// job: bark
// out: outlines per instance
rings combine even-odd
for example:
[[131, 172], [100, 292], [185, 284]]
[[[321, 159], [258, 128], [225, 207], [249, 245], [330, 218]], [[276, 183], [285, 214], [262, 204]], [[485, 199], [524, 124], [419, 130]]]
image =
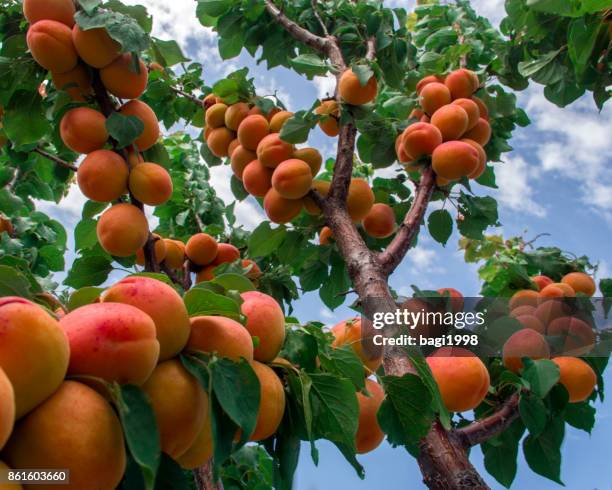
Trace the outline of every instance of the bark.
[[209, 460], [209, 462], [193, 471], [194, 479], [198, 490], [223, 490], [223, 485], [221, 481], [215, 482], [213, 474], [213, 469], [212, 460]]

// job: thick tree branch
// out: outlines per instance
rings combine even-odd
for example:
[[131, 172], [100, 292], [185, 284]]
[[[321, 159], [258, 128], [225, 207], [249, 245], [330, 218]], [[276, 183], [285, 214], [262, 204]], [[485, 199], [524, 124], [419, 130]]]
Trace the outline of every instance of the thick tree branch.
[[334, 201], [345, 206], [348, 193], [348, 189], [351, 180], [354, 161], [354, 154], [356, 135], [357, 131], [353, 123], [349, 123], [341, 126], [339, 135], [336, 160], [330, 189], [328, 195], [329, 200]]
[[33, 152], [38, 154], [62, 167], [66, 168], [74, 172], [75, 172], [79, 169], [76, 166], [62, 159], [43, 150], [39, 148], [34, 148]]
[[329, 41], [328, 38], [318, 36], [305, 29], [289, 18], [270, 0], [264, 0], [266, 9], [273, 19], [283, 27], [295, 39], [307, 45], [317, 51], [323, 54], [327, 54]]

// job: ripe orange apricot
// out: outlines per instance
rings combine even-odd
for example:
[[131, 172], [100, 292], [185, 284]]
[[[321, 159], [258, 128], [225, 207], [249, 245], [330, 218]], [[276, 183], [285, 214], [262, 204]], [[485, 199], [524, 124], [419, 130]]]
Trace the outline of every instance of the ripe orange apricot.
[[518, 306], [513, 309], [510, 313], [511, 318], [512, 317], [517, 318], [520, 316], [531, 315], [535, 315], [536, 309], [536, 307], [531, 305], [521, 305], [523, 306]]
[[135, 276], [123, 279], [107, 290], [102, 296], [102, 303], [119, 303], [133, 306], [150, 316], [155, 325], [156, 335], [160, 347], [159, 360], [163, 361], [176, 356], [186, 345], [190, 332], [190, 323], [188, 313], [181, 296], [170, 285], [152, 278]]
[[239, 102], [230, 106], [229, 106], [225, 112], [224, 123], [227, 128], [234, 131], [237, 131], [240, 124], [244, 119], [248, 116], [249, 110], [248, 104], [243, 102]]
[[171, 198], [173, 190], [173, 185], [171, 177], [167, 170], [163, 167], [154, 163], [143, 162], [132, 168], [129, 174], [129, 187], [130, 191], [135, 198], [144, 204], [152, 206], [158, 206], [163, 204]]
[[217, 103], [221, 103], [223, 101], [212, 93], [207, 95], [206, 95], [202, 101], [202, 106], [204, 109], [206, 111], [215, 104]]
[[225, 125], [225, 115], [228, 109], [227, 105], [223, 103], [216, 103], [206, 110], [205, 117], [205, 121], [206, 127], [213, 129], [221, 127]]
[[432, 354], [426, 360], [438, 385], [443, 402], [448, 410], [454, 412], [461, 412], [474, 409], [483, 401], [488, 391], [490, 381], [490, 377], [486, 367], [480, 359], [468, 350], [460, 348], [443, 347]]
[[338, 103], [334, 100], [325, 100], [315, 109], [315, 113], [325, 116], [318, 123], [322, 131], [328, 136], [333, 137], [338, 136], [339, 132], [339, 125], [340, 109]]
[[266, 439], [275, 433], [281, 422], [284, 414], [285, 404], [285, 394], [283, 384], [274, 371], [268, 366], [257, 361], [252, 361], [251, 366], [259, 379], [260, 387], [260, 403], [256, 426], [249, 438], [250, 441], [258, 441]]
[[540, 295], [537, 291], [529, 290], [518, 290], [512, 297], [509, 302], [509, 309], [512, 310], [520, 306], [529, 305], [537, 308], [540, 302]]
[[548, 324], [547, 333], [551, 337], [556, 338], [556, 344], [562, 342], [561, 352], [566, 355], [573, 355], [577, 356], [586, 354], [591, 351], [596, 341], [596, 337], [594, 331], [588, 323], [576, 317], [565, 316], [554, 319]]
[[526, 328], [516, 332], [510, 336], [503, 346], [502, 352], [504, 366], [514, 372], [519, 372], [523, 367], [522, 357], [527, 357], [534, 360], [541, 359], [548, 359], [550, 356], [550, 350], [545, 338], [536, 329]]
[[467, 113], [461, 106], [454, 104], [449, 104], [438, 109], [431, 117], [431, 124], [437, 127], [440, 131], [444, 141], [455, 140], [460, 138], [467, 130], [469, 118]]
[[[321, 215], [321, 210], [315, 202], [310, 197], [305, 196], [302, 201], [306, 212], [311, 215]], [[312, 186], [311, 188], [319, 193], [323, 196], [325, 196], [328, 194], [331, 183], [329, 181], [317, 180], [313, 180]]]
[[26, 39], [28, 47], [35, 61], [44, 68], [50, 71], [58, 73], [64, 73], [70, 71], [76, 67], [78, 60], [78, 56], [72, 41], [71, 29], [62, 23], [52, 20], [41, 20], [30, 26], [28, 30]]
[[394, 211], [389, 205], [382, 203], [375, 203], [363, 221], [363, 226], [366, 233], [371, 236], [377, 238], [385, 238], [391, 235], [395, 232], [396, 222]]
[[140, 151], [145, 151], [147, 150], [157, 143], [160, 134], [159, 123], [155, 112], [145, 103], [139, 100], [132, 100], [124, 104], [120, 109], [120, 113], [125, 116], [134, 116], [140, 119], [144, 125], [143, 133], [136, 139], [134, 143]]
[[294, 112], [284, 111], [281, 110], [272, 116], [270, 120], [270, 131], [273, 133], [280, 133], [281, 130], [286, 121], [294, 115]]
[[591, 366], [581, 359], [574, 357], [556, 357], [551, 360], [559, 367], [560, 373], [559, 382], [566, 388], [569, 394], [569, 403], [575, 403], [580, 402], [589, 398], [593, 391], [597, 383], [597, 378], [595, 373]]
[[320, 245], [330, 245], [330, 240], [333, 239], [333, 233], [330, 227], [326, 226], [324, 226], [319, 233], [319, 241]]
[[468, 117], [468, 124], [466, 130], [472, 129], [477, 123], [480, 117], [480, 112], [479, 108], [477, 104], [474, 100], [466, 98], [460, 98], [453, 101], [451, 105], [457, 105], [464, 109]]
[[261, 115], [267, 118], [265, 119], [269, 121], [267, 117], [266, 116], [263, 112], [258, 106], [254, 105], [249, 110], [248, 116], [249, 115]]
[[572, 287], [567, 284], [563, 283], [551, 283], [542, 289], [540, 293], [542, 297], [546, 298], [575, 297], [575, 292]]
[[189, 238], [185, 248], [185, 252], [187, 256], [194, 264], [203, 266], [212, 263], [216, 257], [218, 250], [218, 243], [212, 236], [206, 233], [198, 233]]
[[365, 379], [365, 385], [366, 389], [369, 393], [369, 397], [360, 392], [356, 393], [359, 406], [359, 413], [358, 428], [355, 441], [357, 454], [365, 454], [375, 449], [383, 442], [385, 435], [377, 422], [377, 414], [385, 396], [383, 389], [378, 383], [370, 379]]
[[182, 268], [185, 261], [185, 244], [178, 240], [167, 239], [163, 239], [166, 245], [166, 249], [165, 264], [171, 269], [178, 269]]
[[103, 114], [95, 110], [85, 107], [77, 107], [66, 112], [60, 123], [60, 135], [62, 140], [66, 146], [75, 152], [80, 153], [89, 153], [95, 150], [101, 149], [107, 142], [109, 135], [106, 129], [106, 119]]
[[281, 350], [285, 337], [285, 318], [282, 310], [276, 300], [270, 296], [257, 291], [248, 291], [241, 294], [243, 301], [241, 305], [241, 312], [246, 318], [246, 322], [245, 326], [252, 337], [258, 337], [259, 342], [254, 351], [254, 359], [263, 362], [268, 362], [275, 358]]
[[470, 139], [484, 146], [488, 143], [491, 137], [491, 128], [489, 124], [486, 120], [481, 117], [473, 128], [465, 133], [462, 137]]
[[202, 466], [209, 461], [213, 454], [213, 441], [211, 420], [207, 407], [205, 410], [204, 422], [201, 429], [193, 443], [188, 450], [176, 459], [176, 460], [183, 469], [194, 469]]
[[449, 89], [442, 83], [436, 82], [432, 82], [423, 87], [420, 94], [420, 104], [424, 111], [430, 116], [434, 114], [438, 109], [450, 103], [452, 99]]
[[97, 235], [99, 243], [109, 254], [119, 257], [128, 257], [134, 255], [138, 249], [142, 248], [146, 242], [148, 238], [149, 231], [147, 219], [142, 211], [133, 205], [125, 203], [120, 203], [113, 206], [104, 212], [100, 218], [97, 225]]
[[286, 142], [281, 139], [279, 133], [271, 133], [263, 138], [257, 146], [257, 157], [261, 164], [269, 168], [276, 168], [283, 162], [290, 159], [292, 157], [294, 150], [294, 146], [291, 144]]
[[[166, 241], [156, 234], [152, 234], [154, 241], [155, 262], [158, 264], [162, 263], [165, 260], [167, 251], [166, 246]], [[136, 264], [141, 266], [145, 266], [146, 262], [145, 260], [144, 247], [139, 249], [136, 253]]]
[[477, 76], [473, 71], [463, 68], [450, 72], [447, 76], [444, 83], [448, 88], [453, 99], [468, 98], [479, 88], [479, 81]]
[[158, 361], [160, 348], [156, 335], [155, 324], [151, 317], [136, 307], [126, 304], [105, 302], [86, 305], [76, 309], [61, 318], [60, 323], [70, 342], [70, 359], [68, 374], [95, 376], [111, 382], [126, 383], [140, 385], [147, 380]]
[[2, 449], [12, 432], [15, 418], [15, 398], [13, 386], [1, 367], [0, 368], [0, 450]]
[[240, 124], [237, 133], [240, 143], [244, 148], [252, 151], [256, 151], [257, 147], [261, 140], [270, 133], [270, 129], [268, 121], [263, 115], [254, 114], [246, 117]]
[[125, 99], [136, 99], [141, 96], [146, 88], [148, 80], [148, 71], [143, 61], [139, 58], [136, 69], [134, 66], [133, 54], [129, 53], [124, 53], [119, 56], [111, 63], [100, 70], [100, 76], [103, 83], [107, 90], [117, 97]]
[[202, 282], [211, 281], [215, 278], [214, 270], [218, 265], [211, 264], [204, 267], [196, 273], [196, 285]]
[[229, 146], [235, 138], [235, 133], [223, 126], [211, 130], [206, 140], [208, 146], [212, 153], [219, 158], [229, 156]]
[[228, 156], [231, 158], [236, 148], [240, 146], [240, 144], [237, 138], [234, 138], [230, 143], [228, 146]]
[[596, 286], [594, 280], [588, 275], [582, 272], [573, 272], [566, 275], [562, 278], [561, 283], [569, 285], [576, 293], [581, 293], [585, 295], [590, 297], [594, 294], [596, 290]]
[[219, 265], [225, 263], [229, 263], [234, 262], [240, 258], [240, 252], [237, 247], [231, 244], [227, 243], [219, 243], [216, 257], [212, 263], [214, 266]]
[[458, 312], [463, 310], [464, 304], [464, 298], [461, 292], [454, 288], [448, 287], [437, 289], [437, 293], [443, 296], [449, 296], [450, 298], [449, 303], [453, 312]]
[[467, 177], [471, 179], [476, 179], [481, 176], [486, 168], [487, 156], [485, 151], [483, 147], [478, 143], [472, 140], [466, 138], [461, 140], [463, 142], [468, 144], [476, 149], [479, 155], [479, 159], [477, 167]]
[[272, 187], [266, 194], [264, 198], [264, 209], [269, 219], [273, 222], [279, 224], [283, 224], [291, 221], [299, 215], [303, 207], [302, 200], [296, 199], [287, 199], [283, 197]]
[[403, 149], [409, 162], [422, 156], [432, 154], [435, 149], [442, 144], [443, 139], [442, 134], [438, 128], [432, 124], [419, 122], [411, 125], [406, 128], [402, 134]]
[[234, 174], [238, 179], [242, 180], [244, 170], [249, 163], [258, 158], [255, 152], [250, 150], [245, 149], [242, 145], [238, 145], [231, 155], [231, 167]]
[[216, 353], [220, 356], [236, 361], [244, 358], [249, 361], [253, 360], [254, 353], [253, 342], [251, 336], [246, 328], [236, 321], [229, 318], [217, 316], [197, 316], [191, 318], [191, 333], [186, 348], [188, 350], [209, 353]]
[[543, 335], [546, 334], [546, 327], [538, 317], [533, 314], [527, 314], [515, 315], [516, 310], [522, 308], [527, 308], [524, 306], [513, 310], [512, 315], [516, 320], [520, 322], [523, 327], [534, 330]]
[[531, 277], [532, 282], [534, 282], [537, 286], [540, 291], [545, 287], [548, 285], [553, 283], [553, 280], [547, 276], [543, 275], [539, 275]]
[[65, 73], [52, 73], [52, 80], [57, 90], [63, 90], [70, 96], [73, 101], [84, 102], [86, 97], [92, 94], [91, 78], [87, 69], [82, 64], [77, 64], [75, 68]]
[[245, 168], [242, 174], [242, 179], [245, 190], [255, 197], [264, 197], [272, 186], [273, 169], [263, 166], [260, 161], [256, 159], [250, 162]]
[[312, 173], [308, 164], [301, 160], [293, 158], [283, 161], [274, 171], [272, 177], [272, 187], [278, 192], [280, 196], [286, 199], [299, 199], [305, 196], [310, 190], [312, 183]]
[[127, 189], [128, 169], [126, 161], [115, 152], [107, 150], [97, 150], [87, 155], [80, 165], [77, 172], [77, 179], [78, 185], [82, 193], [88, 198], [94, 201], [101, 202], [110, 202], [115, 200], [125, 193]]
[[480, 157], [478, 151], [472, 146], [464, 142], [458, 141], [449, 141], [437, 146], [432, 155], [432, 167], [435, 173], [441, 177], [450, 180], [456, 180], [469, 175], [476, 170], [479, 164]]
[[398, 162], [403, 163], [410, 163], [415, 159], [410, 155], [409, 155], [404, 146], [403, 137], [403, 132], [396, 137], [395, 143], [395, 150], [397, 157]]
[[374, 75], [369, 78], [365, 85], [363, 85], [356, 74], [349, 68], [340, 77], [338, 88], [339, 93], [343, 100], [352, 105], [361, 105], [366, 104], [374, 100], [377, 94], [377, 81]]
[[534, 314], [546, 327], [555, 319], [569, 315], [570, 311], [569, 307], [564, 300], [556, 298], [546, 298], [535, 310]]
[[375, 197], [373, 192], [370, 186], [366, 180], [359, 178], [353, 178], [349, 186], [347, 200], [347, 210], [353, 222], [358, 222], [363, 220], [370, 211], [374, 203]]
[[80, 58], [87, 64], [98, 69], [106, 67], [120, 56], [121, 52], [121, 45], [111, 37], [105, 28], [98, 28], [82, 30], [76, 23], [72, 30], [72, 39]]
[[309, 166], [311, 170], [312, 176], [315, 177], [319, 171], [322, 165], [322, 157], [319, 151], [314, 148], [303, 148], [294, 151], [293, 157], [299, 160], [306, 162]]
[[42, 20], [53, 20], [64, 24], [71, 28], [75, 23], [74, 16], [76, 11], [74, 2], [71, 0], [23, 0], [23, 12], [30, 25]]
[[[417, 83], [416, 88], [416, 92], [419, 96], [424, 87], [429, 84], [434, 82], [439, 83], [444, 81], [437, 76], [435, 75], [428, 75], [423, 78]], [[422, 114], [417, 117], [419, 118], [424, 114]]]
[[20, 418], [53, 393], [60, 385], [66, 373], [69, 359], [69, 348], [67, 339], [58, 322], [42, 308], [25, 299], [16, 297], [2, 297], [0, 303], [0, 367], [9, 379], [14, 389], [16, 418]]
[[179, 457], [187, 451], [195, 441], [205, 421], [208, 405], [208, 396], [195, 377], [186, 370], [178, 359], [172, 359], [160, 363], [143, 386], [143, 390], [148, 397], [155, 416], [159, 432], [162, 451], [175, 459]]
[[241, 264], [242, 268], [246, 271], [246, 276], [253, 281], [255, 281], [261, 277], [262, 272], [257, 263], [250, 259], [243, 259]]
[[[382, 362], [382, 358], [378, 357], [374, 358], [370, 357], [363, 347], [362, 340], [362, 328], [361, 319], [357, 317], [339, 322], [331, 328], [331, 332], [334, 336], [334, 340], [331, 345], [335, 348], [343, 346], [350, 346], [354, 352], [361, 360], [366, 369], [372, 372], [376, 371]], [[369, 339], [364, 340], [369, 342]]]
[[486, 120], [487, 121], [489, 121], [489, 114], [488, 109], [486, 105], [483, 100], [476, 96], [472, 96], [471, 99], [475, 102], [479, 109], [480, 117]]

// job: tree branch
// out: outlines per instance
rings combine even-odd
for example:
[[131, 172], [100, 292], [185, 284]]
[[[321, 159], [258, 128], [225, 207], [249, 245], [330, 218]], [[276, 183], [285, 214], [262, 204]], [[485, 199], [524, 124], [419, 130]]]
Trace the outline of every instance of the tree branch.
[[181, 89], [174, 87], [170, 87], [172, 91], [176, 93], [176, 94], [189, 100], [201, 107], [203, 100]]
[[318, 36], [305, 29], [289, 18], [270, 0], [264, 0], [266, 9], [273, 19], [277, 22], [295, 39], [307, 45], [317, 51], [323, 54], [328, 54], [328, 50], [329, 38]]
[[371, 37], [367, 40], [367, 48], [366, 59], [371, 61], [375, 58], [376, 54], [376, 37], [375, 36]]
[[311, 0], [311, 4], [313, 11], [314, 15], [319, 23], [325, 36], [329, 38], [329, 33], [327, 28], [320, 15], [317, 9], [317, 0]]
[[357, 130], [352, 122], [340, 127], [336, 160], [331, 185], [327, 199], [334, 201], [345, 206], [352, 174], [354, 159], [354, 150]]
[[74, 165], [62, 159], [43, 150], [39, 148], [34, 148], [33, 152], [38, 154], [57, 164], [62, 167], [66, 168], [74, 172], [77, 172], [78, 168]]
[[209, 462], [193, 471], [194, 478], [196, 486], [199, 490], [223, 490], [223, 485], [221, 481], [214, 481], [212, 459]]

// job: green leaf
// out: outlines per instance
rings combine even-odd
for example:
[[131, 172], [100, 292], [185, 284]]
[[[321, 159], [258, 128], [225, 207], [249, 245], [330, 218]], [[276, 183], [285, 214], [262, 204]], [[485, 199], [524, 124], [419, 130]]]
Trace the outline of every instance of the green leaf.
[[85, 11], [78, 11], [75, 15], [75, 19], [80, 28], [84, 30], [88, 30], [96, 28], [105, 28], [112, 39], [120, 43], [122, 47], [122, 52], [140, 53], [148, 48], [150, 40], [148, 36], [143, 29], [135, 19], [120, 12], [105, 10], [98, 10], [89, 16]]
[[558, 365], [551, 361], [546, 359], [533, 361], [529, 359], [522, 359], [525, 366], [522, 373], [522, 377], [528, 382], [532, 393], [543, 399], [548, 393], [554, 385], [558, 382], [560, 373]]
[[108, 207], [108, 203], [102, 203], [88, 200], [83, 207], [82, 215], [82, 219], [92, 218], [101, 212]]
[[276, 441], [273, 454], [275, 463], [274, 470], [274, 488], [281, 490], [293, 490], [293, 484], [294, 474], [298, 464], [301, 444], [300, 439], [293, 429], [289, 418], [286, 415], [276, 437]]
[[297, 144], [306, 142], [310, 132], [317, 123], [318, 117], [304, 111], [298, 111], [283, 124], [280, 135], [281, 139], [289, 143]]
[[68, 302], [66, 305], [69, 311], [72, 311], [82, 306], [94, 303], [100, 296], [100, 295], [104, 290], [104, 288], [89, 286], [91, 287], [84, 287], [73, 292], [70, 297]]
[[75, 239], [75, 246], [76, 250], [90, 249], [96, 246], [98, 242], [97, 234], [96, 230], [97, 224], [96, 220], [92, 219], [82, 219], [76, 226], [74, 231]]
[[562, 485], [564, 485], [560, 478], [561, 456], [561, 445], [564, 438], [565, 430], [565, 423], [562, 418], [556, 417], [551, 419], [542, 433], [537, 437], [530, 435], [523, 441], [523, 451], [527, 462], [529, 466], [534, 472]]
[[331, 349], [326, 353], [320, 352], [319, 357], [321, 364], [325, 371], [337, 374], [342, 377], [349, 379], [354, 385], [356, 390], [362, 390], [365, 386], [365, 373], [363, 364], [351, 346], [344, 346], [339, 348]]
[[462, 192], [458, 200], [460, 213], [463, 215], [463, 219], [458, 220], [457, 224], [460, 232], [463, 236], [479, 240], [482, 239], [484, 230], [490, 226], [498, 224], [498, 219], [497, 202], [493, 198], [488, 196], [482, 197], [473, 197]]
[[329, 66], [325, 60], [314, 54], [301, 54], [290, 61], [293, 68], [299, 73], [305, 74], [309, 78], [310, 78], [316, 75], [325, 75], [329, 69]]
[[449, 212], [446, 210], [441, 209], [432, 212], [428, 218], [428, 228], [431, 235], [434, 239], [445, 246], [452, 233], [453, 225], [453, 220]]
[[162, 452], [162, 456], [157, 475], [155, 487], [156, 490], [165, 490], [169, 489], [176, 490], [191, 490], [192, 477], [189, 473], [182, 469], [180, 465], [169, 456]]
[[255, 257], [266, 257], [278, 249], [286, 238], [287, 233], [286, 228], [282, 225], [274, 229], [272, 229], [269, 222], [265, 221], [258, 226], [252, 233], [249, 239], [248, 245], [250, 256]]
[[526, 394], [521, 396], [519, 404], [519, 412], [522, 420], [532, 436], [536, 437], [542, 433], [546, 426], [547, 420], [547, 409], [542, 399], [532, 395]]
[[595, 419], [596, 409], [587, 402], [570, 403], [566, 405], [565, 412], [565, 421], [570, 425], [576, 428], [584, 431], [590, 434], [595, 424]]
[[3, 265], [0, 265], [0, 297], [5, 296], [17, 296], [27, 298], [31, 298], [30, 285], [28, 281], [24, 275], [15, 269], [11, 267]]
[[357, 77], [361, 86], [365, 87], [370, 79], [374, 76], [374, 72], [370, 66], [366, 65], [356, 65], [351, 67], [352, 71]]
[[114, 112], [106, 119], [106, 127], [109, 135], [117, 141], [117, 146], [120, 148], [124, 148], [133, 143], [144, 131], [144, 124], [142, 120], [135, 116], [124, 116], [118, 112]]
[[49, 122], [43, 114], [42, 99], [37, 92], [21, 91], [17, 91], [13, 95], [6, 109], [3, 119], [4, 130], [16, 149], [26, 145], [40, 142], [51, 129]]
[[572, 20], [569, 27], [568, 40], [568, 50], [571, 61], [573, 62], [576, 75], [580, 78], [587, 68], [599, 33], [602, 22], [598, 16], [582, 17]]
[[484, 456], [484, 465], [488, 472], [501, 484], [509, 489], [517, 473], [517, 460], [519, 443], [526, 429], [520, 420], [515, 420], [508, 429], [497, 436], [490, 439], [481, 445]]
[[562, 49], [558, 49], [560, 50], [551, 51], [537, 58], [526, 61], [518, 62], [518, 71], [523, 77], [530, 78], [535, 76], [549, 65], [558, 56]]
[[199, 13], [203, 14], [210, 17], [219, 17], [225, 13], [231, 8], [235, 1], [232, 0], [198, 0], [198, 7]]
[[170, 40], [167, 41], [155, 38], [152, 38], [152, 48], [155, 55], [155, 59], [163, 66], [173, 66], [177, 64], [190, 61], [183, 53], [180, 47], [176, 41]]
[[190, 316], [213, 315], [219, 315], [231, 317], [236, 319], [240, 317], [240, 306], [232, 299], [205, 289], [195, 287], [185, 293], [184, 301]]
[[223, 273], [218, 275], [213, 279], [212, 283], [221, 285], [224, 288], [229, 291], [233, 290], [242, 293], [247, 291], [251, 291], [255, 290], [255, 289], [251, 281], [246, 277], [242, 275], [233, 273]]
[[218, 42], [218, 46], [219, 52], [221, 59], [225, 60], [237, 57], [240, 53], [243, 47], [243, 42], [241, 36], [237, 35], [230, 37], [220, 37]]
[[90, 15], [94, 12], [97, 7], [101, 5], [101, 0], [78, 0], [79, 5], [80, 5], [87, 14]]
[[559, 107], [563, 107], [575, 101], [585, 93], [585, 87], [569, 79], [564, 78], [553, 84], [547, 85], [544, 89], [544, 94], [547, 99]]
[[112, 269], [111, 261], [106, 256], [88, 256], [76, 258], [64, 282], [65, 285], [70, 286], [76, 289], [87, 286], [102, 284], [107, 278]]
[[247, 198], [249, 194], [244, 187], [242, 181], [238, 179], [235, 175], [232, 175], [230, 181], [230, 187], [234, 196], [238, 201], [242, 201]]
[[333, 255], [331, 261], [331, 268], [329, 278], [324, 283], [319, 291], [319, 295], [327, 307], [333, 310], [344, 303], [347, 291], [351, 289], [351, 281], [346, 267], [346, 263], [340, 258]]
[[153, 22], [152, 16], [148, 14], [147, 9], [141, 5], [125, 5], [119, 0], [109, 0], [104, 3], [104, 8], [107, 9], [122, 13], [136, 20], [138, 23], [146, 33], [151, 33]]

